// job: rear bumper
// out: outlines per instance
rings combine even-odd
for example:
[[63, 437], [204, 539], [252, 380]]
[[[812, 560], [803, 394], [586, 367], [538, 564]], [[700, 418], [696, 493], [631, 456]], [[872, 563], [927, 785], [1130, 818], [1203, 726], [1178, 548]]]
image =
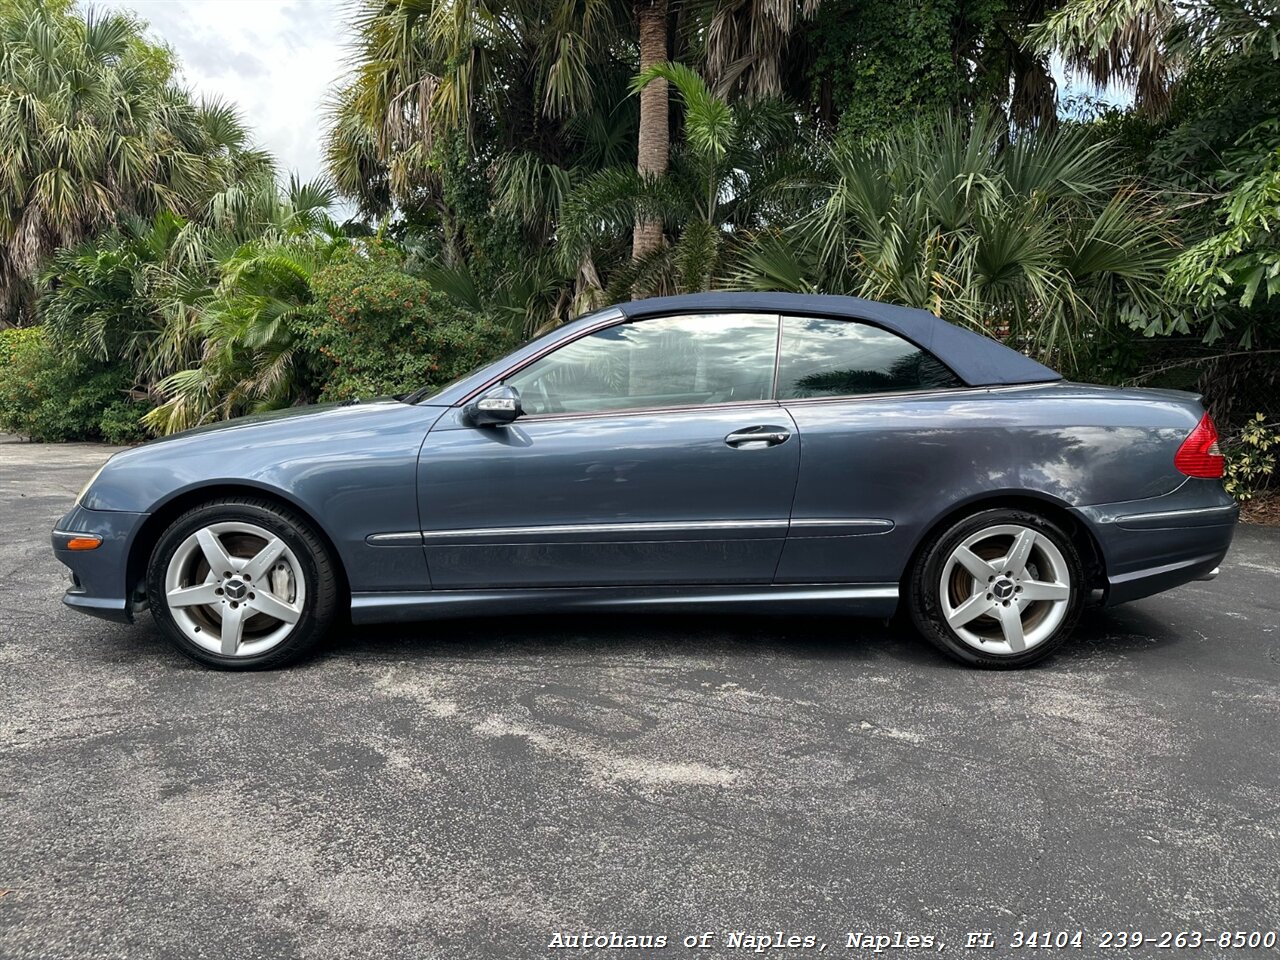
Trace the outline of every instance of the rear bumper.
[[1212, 579], [1231, 546], [1240, 509], [1218, 481], [1188, 479], [1180, 488], [1165, 496], [1136, 501], [1076, 508], [1076, 513], [1091, 527], [1101, 547], [1106, 568], [1106, 605], [1115, 605], [1155, 594], [1192, 581]]
[[[58, 521], [51, 537], [55, 557], [70, 569], [71, 583], [62, 599], [66, 605], [89, 615], [117, 622], [133, 622], [133, 605], [129, 590], [128, 551], [134, 535], [147, 518], [146, 514], [88, 510], [78, 505]], [[101, 545], [91, 550], [68, 550], [67, 543], [77, 533], [101, 538]]]

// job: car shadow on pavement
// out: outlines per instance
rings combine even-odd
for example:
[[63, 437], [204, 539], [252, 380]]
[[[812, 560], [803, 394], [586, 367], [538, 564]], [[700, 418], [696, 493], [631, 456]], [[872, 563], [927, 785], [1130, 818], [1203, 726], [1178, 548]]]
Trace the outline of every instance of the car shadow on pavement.
[[[508, 656], [533, 653], [581, 656], [628, 654], [655, 658], [669, 655], [778, 656], [800, 659], [832, 659], [863, 658], [880, 649], [916, 646], [895, 628], [877, 620], [795, 615], [760, 616], [691, 614], [562, 614], [518, 617], [481, 617], [375, 627], [350, 627], [336, 634], [330, 648], [335, 654], [356, 653], [368, 657], [416, 657], [425, 652], [444, 657]], [[912, 659], [928, 659], [907, 648], [903, 652]]]
[[[948, 659], [903, 623], [863, 618], [812, 615], [594, 614], [567, 613], [514, 617], [472, 617], [394, 625], [340, 626], [318, 653], [307, 661], [314, 668], [350, 661], [506, 660], [547, 657], [584, 662], [622, 657], [656, 660], [682, 656], [755, 660], [765, 658], [794, 662], [825, 661], [879, 663], [927, 669], [966, 669]], [[1066, 660], [1108, 660], [1176, 645], [1187, 639], [1180, 631], [1133, 607], [1085, 611], [1074, 635], [1062, 650], [1041, 665], [1047, 669]], [[171, 666], [204, 669], [182, 657], [167, 641], [146, 613], [131, 627], [102, 624], [93, 641], [84, 645], [84, 654], [103, 663], [168, 661]]]
[[1055, 659], [1067, 656], [1080, 657], [1110, 657], [1116, 659], [1132, 653], [1173, 649], [1191, 639], [1191, 628], [1159, 619], [1145, 609], [1131, 604], [1110, 608], [1090, 608], [1083, 611], [1073, 634]]
[[[394, 626], [348, 627], [335, 633], [322, 657], [374, 660], [493, 658], [551, 655], [585, 660], [622, 655], [651, 658], [686, 655], [721, 658], [776, 658], [793, 661], [888, 662], [925, 668], [964, 668], [948, 659], [904, 623], [861, 618], [808, 615], [747, 616], [651, 614], [639, 615], [559, 614], [513, 618], [495, 617], [442, 620]], [[1182, 635], [1145, 613], [1131, 608], [1120, 610], [1086, 610], [1074, 635], [1059, 653], [1044, 662], [1046, 666], [1065, 659], [1117, 657], [1182, 642]]]

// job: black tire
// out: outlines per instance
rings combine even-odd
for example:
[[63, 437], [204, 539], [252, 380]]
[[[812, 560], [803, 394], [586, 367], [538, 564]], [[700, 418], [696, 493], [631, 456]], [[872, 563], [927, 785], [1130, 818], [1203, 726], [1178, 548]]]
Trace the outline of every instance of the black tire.
[[[276, 668], [298, 661], [312, 651], [334, 623], [342, 592], [335, 564], [323, 540], [308, 522], [296, 513], [269, 500], [247, 497], [218, 499], [194, 508], [179, 516], [162, 534], [154, 547], [148, 564], [146, 584], [149, 603], [156, 624], [183, 654], [206, 666], [227, 670], [251, 670]], [[263, 653], [250, 656], [227, 656], [204, 649], [189, 638], [176, 620], [166, 600], [165, 581], [170, 562], [183, 543], [201, 528], [228, 521], [247, 522], [280, 537], [296, 559], [306, 586], [301, 615], [286, 638]]]
[[[1048, 657], [1066, 641], [1078, 619], [1087, 591], [1081, 559], [1070, 537], [1058, 526], [1039, 514], [1022, 509], [994, 508], [964, 517], [931, 537], [925, 544], [908, 576], [906, 596], [909, 614], [917, 630], [949, 657], [974, 667], [996, 669], [1015, 669], [1029, 666]], [[1019, 653], [995, 653], [979, 649], [967, 642], [951, 627], [943, 613], [941, 593], [945, 565], [952, 554], [965, 540], [985, 529], [1002, 525], [1014, 525], [1029, 528], [1050, 541], [1063, 558], [1069, 575], [1070, 591], [1064, 618], [1047, 637]]]

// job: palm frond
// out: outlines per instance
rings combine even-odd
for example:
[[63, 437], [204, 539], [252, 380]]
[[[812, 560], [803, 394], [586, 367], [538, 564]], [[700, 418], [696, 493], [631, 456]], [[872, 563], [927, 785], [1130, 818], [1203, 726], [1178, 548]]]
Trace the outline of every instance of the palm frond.
[[655, 64], [640, 73], [632, 84], [632, 90], [637, 93], [656, 79], [665, 79], [677, 90], [686, 108], [686, 136], [693, 149], [714, 162], [723, 159], [735, 136], [737, 123], [734, 113], [727, 102], [712, 93], [703, 79], [688, 65], [677, 63]]

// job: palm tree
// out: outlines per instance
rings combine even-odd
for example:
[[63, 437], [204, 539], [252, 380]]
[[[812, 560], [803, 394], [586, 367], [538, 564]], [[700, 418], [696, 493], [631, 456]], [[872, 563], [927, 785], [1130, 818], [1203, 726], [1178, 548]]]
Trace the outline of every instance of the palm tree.
[[[1157, 151], [1175, 159], [1173, 165], [1151, 165], [1153, 179], [1177, 194], [1178, 228], [1187, 246], [1170, 266], [1166, 289], [1187, 304], [1187, 312], [1153, 320], [1145, 325], [1147, 335], [1202, 332], [1207, 344], [1231, 334], [1242, 348], [1273, 342], [1280, 332], [1275, 305], [1280, 293], [1280, 245], [1276, 241], [1276, 212], [1280, 189], [1280, 131], [1276, 124], [1276, 72], [1280, 54], [1280, 7], [1268, 0], [1071, 0], [1036, 33], [1042, 49], [1058, 49], [1097, 83], [1120, 82], [1134, 87], [1139, 107], [1172, 130], [1157, 140]], [[1233, 377], [1245, 383], [1249, 361], [1232, 359]]]
[[141, 23], [121, 13], [77, 15], [69, 5], [13, 0], [0, 6], [0, 136], [7, 145], [0, 163], [0, 325], [31, 318], [34, 292], [33, 281], [48, 255], [58, 247], [72, 245], [132, 213], [149, 218], [164, 208], [188, 217], [197, 214], [211, 195], [244, 174], [264, 167], [264, 156], [247, 148], [245, 131], [232, 111], [218, 104], [195, 105], [173, 82], [173, 64], [168, 54], [144, 42]]
[[[517, 163], [526, 173], [536, 167], [548, 175], [523, 182], [553, 185], [606, 164], [578, 161], [583, 118], [604, 116], [614, 129], [628, 129], [631, 140], [627, 151], [642, 177], [658, 178], [669, 168], [671, 122], [666, 81], [659, 77], [640, 92], [638, 113], [610, 98], [616, 79], [667, 61], [675, 44], [714, 65], [725, 85], [724, 95], [764, 96], [776, 92], [788, 36], [817, 0], [748, 6], [741, 0], [558, 0], [550, 5], [532, 0], [475, 0], [460, 4], [438, 0], [362, 0], [354, 19], [353, 71], [330, 103], [326, 152], [329, 169], [341, 193], [356, 198], [365, 214], [383, 217], [395, 207], [450, 218], [438, 148], [442, 135], [461, 132], [479, 165], [493, 176]], [[633, 226], [632, 253], [640, 259], [662, 245], [662, 224], [640, 218]], [[451, 269], [466, 259], [466, 250], [449, 256]]]
[[1038, 26], [1031, 41], [1043, 51], [1058, 51], [1066, 57], [1068, 65], [1088, 76], [1100, 88], [1118, 82], [1133, 88], [1138, 107], [1150, 113], [1158, 113], [1170, 104], [1170, 89], [1191, 56], [1220, 53], [1245, 53], [1262, 48], [1274, 58], [1280, 51], [1280, 9], [1266, 0], [1070, 0]]
[[[801, 19], [814, 13], [821, 0], [788, 0], [764, 4], [738, 0], [689, 0], [679, 5], [685, 17], [683, 44], [700, 58], [720, 97], [727, 101], [739, 93], [749, 99], [778, 97], [782, 92], [782, 66], [792, 34]], [[648, 79], [638, 86], [640, 105], [637, 170], [644, 179], [660, 178], [668, 169], [671, 154], [668, 77], [659, 67], [669, 58], [669, 0], [635, 0], [635, 12], [638, 31], [639, 75]], [[663, 242], [662, 224], [638, 214], [633, 231], [633, 259], [642, 261], [660, 248]]]
[[300, 326], [312, 301], [311, 276], [351, 242], [329, 213], [337, 194], [326, 180], [303, 182], [293, 175], [283, 192], [270, 181], [250, 181], [247, 193], [239, 187], [212, 200], [210, 224], [201, 231], [213, 276], [193, 299], [194, 286], [176, 285], [187, 297], [170, 297], [170, 305], [190, 308], [188, 316], [172, 310], [167, 314], [177, 321], [152, 348], [186, 337], [188, 346], [193, 339], [198, 355], [184, 366], [164, 368], [159, 361], [177, 358], [179, 351], [151, 354], [148, 369], [160, 378], [152, 393], [162, 402], [142, 420], [154, 432], [169, 433], [209, 421], [288, 405], [304, 398], [304, 375], [297, 347]]
[[328, 213], [335, 193], [326, 182], [303, 183], [294, 176], [283, 191], [270, 179], [252, 178], [210, 198], [200, 220], [187, 220], [165, 210], [149, 222], [132, 216], [119, 227], [53, 256], [42, 278], [40, 315], [51, 341], [68, 354], [123, 365], [133, 372], [135, 392], [161, 404], [145, 421], [150, 430], [165, 433], [250, 409], [288, 404], [299, 396], [301, 375], [295, 349], [297, 325], [310, 302], [309, 277], [336, 250], [350, 242]]
[[615, 0], [560, 0], [549, 6], [536, 0], [470, 0], [461, 4], [442, 0], [363, 0], [356, 9], [351, 73], [330, 102], [326, 153], [331, 172], [341, 192], [358, 198], [367, 213], [383, 215], [393, 202], [409, 208], [423, 205], [422, 189], [439, 182], [431, 155], [442, 135], [459, 131], [473, 147], [490, 155], [530, 150], [546, 160], [564, 160], [563, 122], [592, 109], [597, 83], [620, 63], [616, 40], [627, 32], [623, 22], [628, 9]]
[[998, 335], [1070, 371], [1085, 348], [1102, 345], [1111, 333], [1173, 312], [1177, 306], [1161, 291], [1162, 278], [1176, 250], [1165, 212], [1125, 179], [1112, 145], [1078, 128], [1023, 133], [1008, 144], [1005, 125], [981, 114], [973, 124], [954, 117], [918, 124], [871, 143], [830, 146], [824, 200], [794, 226], [746, 252], [730, 271], [732, 284], [744, 288], [813, 290], [849, 294], [926, 308], [939, 316]]
[[118, 227], [74, 247], [62, 249], [52, 256], [41, 279], [40, 319], [51, 342], [66, 353], [108, 363], [119, 363], [134, 371], [139, 387], [148, 388], [150, 370], [170, 371], [195, 360], [194, 322], [189, 309], [192, 299], [208, 292], [212, 274], [212, 262], [205, 231], [166, 210], [150, 221], [131, 216]]
[[779, 0], [762, 4], [753, 0], [686, 0], [685, 9], [689, 23], [685, 31], [689, 36], [690, 51], [699, 54], [699, 65], [713, 90], [719, 95], [731, 99], [739, 95], [749, 99], [781, 97], [787, 92], [786, 74], [792, 60], [803, 60], [793, 48], [793, 41], [800, 38], [802, 23], [818, 11], [822, 0]]
[[[587, 178], [565, 198], [559, 234], [560, 256], [570, 263], [585, 257], [609, 265], [609, 287], [604, 299], [618, 298], [629, 288], [635, 296], [706, 289], [718, 281], [726, 257], [768, 224], [800, 215], [807, 208], [798, 187], [812, 167], [806, 149], [808, 140], [792, 109], [779, 100], [739, 100], [732, 104], [712, 93], [705, 81], [688, 65], [662, 62], [638, 75], [632, 88], [641, 91], [660, 81], [676, 88], [683, 112], [683, 138], [672, 153], [670, 169], [661, 177], [647, 177], [623, 167], [612, 167]], [[616, 261], [617, 237], [639, 220], [667, 226], [675, 242], [669, 246], [661, 244], [628, 263]]]
[[213, 420], [230, 418], [243, 413], [284, 407], [304, 398], [298, 351], [298, 326], [311, 304], [311, 276], [327, 262], [337, 243], [298, 237], [282, 240], [258, 239], [242, 245], [221, 267], [221, 278], [200, 311], [197, 327], [203, 343], [198, 364], [170, 375], [158, 384], [157, 391], [163, 401], [145, 416], [142, 423], [155, 433], [168, 434]]
[[[638, 136], [637, 169], [642, 178], [660, 178], [667, 171], [670, 151], [669, 130], [669, 102], [666, 76], [655, 76], [640, 91], [640, 111]], [[667, 0], [638, 0], [635, 5], [638, 30], [640, 71], [642, 76], [668, 59]], [[642, 260], [662, 246], [662, 221], [637, 214], [633, 231], [632, 255], [635, 260]]]
[[357, 9], [351, 74], [330, 103], [326, 152], [328, 167], [340, 192], [355, 198], [366, 216], [404, 215], [424, 250], [416, 259], [464, 303], [478, 290], [530, 330], [592, 305], [595, 269], [589, 261], [563, 267], [548, 252], [554, 241], [559, 203], [568, 187], [602, 166], [636, 162], [637, 109], [624, 88], [634, 69], [630, 4], [615, 0], [560, 0], [550, 5], [532, 0], [477, 0], [462, 5], [436, 0], [364, 0]]

